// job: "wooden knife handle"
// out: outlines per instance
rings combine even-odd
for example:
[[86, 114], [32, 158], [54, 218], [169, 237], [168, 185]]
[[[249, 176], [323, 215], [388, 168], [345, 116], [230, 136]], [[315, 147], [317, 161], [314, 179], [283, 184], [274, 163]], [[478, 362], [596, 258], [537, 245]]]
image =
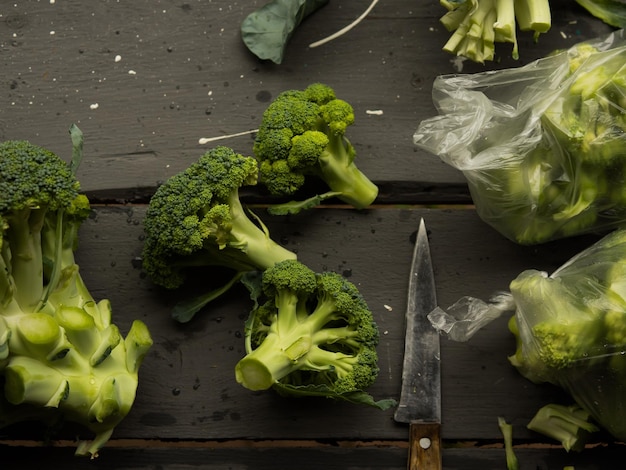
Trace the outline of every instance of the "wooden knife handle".
[[409, 448], [409, 453], [407, 470], [442, 470], [442, 464], [440, 428], [440, 423], [410, 423]]

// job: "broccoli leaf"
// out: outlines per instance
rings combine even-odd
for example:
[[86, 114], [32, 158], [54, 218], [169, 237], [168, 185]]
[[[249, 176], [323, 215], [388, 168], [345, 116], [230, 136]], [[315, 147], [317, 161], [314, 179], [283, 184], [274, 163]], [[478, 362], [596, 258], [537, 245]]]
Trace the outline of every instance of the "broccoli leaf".
[[576, 0], [578, 4], [585, 8], [590, 13], [604, 22], [612, 26], [620, 28], [626, 28], [626, 0]]
[[338, 400], [346, 401], [350, 403], [371, 406], [379, 409], [383, 411], [397, 406], [397, 401], [390, 398], [386, 399], [376, 400], [367, 392], [360, 390], [342, 393], [337, 393], [328, 386], [324, 384], [315, 385], [311, 384], [303, 385], [299, 385], [285, 384], [278, 382], [273, 385], [274, 390], [280, 395], [287, 397], [302, 397], [306, 396], [313, 397], [332, 398]]
[[244, 273], [242, 272], [237, 272], [227, 283], [220, 287], [187, 299], [179, 301], [174, 307], [172, 311], [172, 318], [181, 323], [187, 323], [203, 308], [209, 303], [221, 296], [232, 288], [240, 280]]
[[273, 0], [246, 17], [241, 26], [241, 31], [243, 42], [253, 54], [264, 60], [270, 60], [277, 64], [282, 62], [287, 44], [297, 28], [305, 18], [327, 4], [329, 0]]

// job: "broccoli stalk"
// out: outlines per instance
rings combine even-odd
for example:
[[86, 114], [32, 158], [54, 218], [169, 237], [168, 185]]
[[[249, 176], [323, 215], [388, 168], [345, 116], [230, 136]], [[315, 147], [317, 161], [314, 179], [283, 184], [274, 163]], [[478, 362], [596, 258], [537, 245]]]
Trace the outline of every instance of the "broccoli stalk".
[[533, 31], [536, 40], [540, 33], [546, 33], [550, 28], [552, 22], [548, 0], [441, 0], [440, 4], [448, 11], [439, 19], [444, 27], [452, 34], [443, 47], [444, 51], [466, 58], [479, 63], [494, 59], [495, 53], [495, 43], [510, 43], [514, 46], [511, 54], [515, 60], [519, 58], [516, 30], [518, 26], [521, 31]]
[[242, 278], [243, 273], [265, 269], [284, 259], [295, 259], [296, 255], [271, 239], [268, 229], [259, 218], [246, 212], [239, 197], [239, 189], [246, 185], [256, 185], [258, 176], [258, 165], [256, 159], [238, 154], [228, 147], [219, 146], [207, 152], [185, 170], [171, 177], [157, 189], [150, 201], [144, 222], [146, 237], [143, 252], [143, 269], [155, 283], [168, 289], [180, 288], [187, 280], [190, 270], [211, 267], [220, 267], [229, 269], [233, 274], [225, 284], [204, 294], [182, 301], [174, 307], [173, 315], [178, 321], [187, 322], [206, 304], [227, 291]]
[[566, 451], [581, 451], [588, 439], [590, 433], [599, 431], [599, 428], [594, 424], [590, 422], [590, 414], [579, 406], [577, 405], [566, 406], [557, 404], [548, 404], [541, 408], [527, 425], [528, 429], [537, 432], [560, 442]]
[[[71, 167], [53, 153], [24, 141], [8, 141], [0, 144], [0, 191], [4, 196], [0, 204], [0, 342], [0, 373], [4, 378], [4, 395], [0, 402], [0, 427], [19, 421], [37, 419], [47, 422], [51, 419], [71, 421], [82, 425], [95, 434], [94, 440], [79, 443], [76, 453], [95, 456], [110, 437], [115, 427], [128, 413], [134, 401], [138, 382], [138, 369], [152, 343], [147, 327], [139, 320], [134, 321], [125, 339], [112, 321], [110, 302], [106, 299], [96, 302], [82, 279], [74, 256], [80, 225], [90, 214], [89, 200], [79, 192], [79, 184], [74, 175], [80, 156], [76, 154]], [[72, 127], [73, 139], [78, 134], [82, 146], [82, 135], [76, 127]]]
[[544, 272], [533, 270], [526, 270], [510, 283], [510, 289], [517, 306], [516, 317], [508, 326], [514, 334], [519, 337], [518, 346], [521, 350], [512, 357], [512, 361], [521, 373], [534, 382], [547, 381], [558, 384], [558, 371], [572, 366], [581, 360], [592, 361], [595, 355], [603, 353], [604, 326], [602, 312], [585, 303], [595, 295], [593, 286], [581, 285], [579, 291], [561, 276], [549, 276]]
[[346, 128], [354, 123], [354, 112], [351, 104], [337, 98], [333, 89], [323, 84], [317, 83], [309, 86], [304, 90], [290, 90], [282, 92], [265, 111], [252, 149], [259, 162], [260, 182], [275, 196], [292, 196], [302, 188], [308, 176], [313, 176], [324, 182], [330, 191], [304, 201], [293, 201], [269, 207], [270, 213], [277, 214], [295, 213], [313, 207], [323, 200], [334, 196], [358, 209], [367, 208], [378, 196], [378, 188], [355, 164], [356, 149], [345, 136]]
[[505, 457], [507, 466], [507, 470], [519, 470], [519, 462], [515, 453], [513, 445], [513, 426], [506, 421], [504, 417], [498, 417], [498, 425], [501, 432], [503, 436], [505, 452]]
[[475, 62], [482, 63], [494, 59], [495, 53], [495, 43], [509, 43], [513, 44], [512, 55], [513, 59], [519, 59], [519, 52], [516, 34], [517, 26], [522, 31], [534, 31], [535, 41], [540, 34], [548, 31], [551, 26], [551, 14], [548, 0], [440, 0], [440, 4], [448, 11], [439, 19], [444, 26], [452, 35], [443, 47], [444, 51], [467, 58]]
[[374, 382], [378, 373], [376, 347], [378, 340], [378, 331], [371, 312], [355, 286], [337, 273], [315, 273], [299, 261], [287, 259], [262, 272], [259, 298], [263, 301], [256, 304], [246, 324], [246, 356], [239, 361], [235, 369], [236, 381], [251, 390], [265, 390], [273, 387], [285, 395], [316, 395], [374, 405], [382, 408], [392, 404], [388, 401], [375, 402], [363, 391]]

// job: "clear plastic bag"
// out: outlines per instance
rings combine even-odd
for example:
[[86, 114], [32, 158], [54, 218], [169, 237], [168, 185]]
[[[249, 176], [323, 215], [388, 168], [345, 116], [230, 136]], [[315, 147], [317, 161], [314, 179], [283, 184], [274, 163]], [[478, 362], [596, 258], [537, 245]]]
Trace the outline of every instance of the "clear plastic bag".
[[510, 283], [510, 291], [499, 294], [488, 302], [466, 296], [447, 310], [436, 308], [429, 316], [432, 325], [443, 334], [456, 341], [467, 341], [485, 325], [506, 312], [514, 311], [508, 324], [517, 341], [516, 351], [509, 356], [510, 363], [524, 376], [535, 383], [551, 383], [561, 387], [605, 429], [618, 439], [626, 441], [626, 228], [613, 232], [577, 255], [551, 274], [536, 270], [524, 271]]
[[575, 235], [618, 227], [626, 221], [626, 35], [621, 29], [603, 38], [579, 44], [569, 49], [535, 61], [523, 67], [463, 75], [445, 75], [436, 78], [433, 85], [433, 100], [439, 115], [422, 121], [414, 135], [414, 141], [417, 146], [439, 156], [446, 163], [464, 173], [479, 216], [508, 238], [520, 244], [531, 245]]

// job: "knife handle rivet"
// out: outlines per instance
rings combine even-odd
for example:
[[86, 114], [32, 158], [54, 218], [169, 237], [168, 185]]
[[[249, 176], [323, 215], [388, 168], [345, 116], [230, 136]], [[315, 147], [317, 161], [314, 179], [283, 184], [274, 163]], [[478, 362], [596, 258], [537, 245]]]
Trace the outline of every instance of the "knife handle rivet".
[[431, 445], [431, 441], [429, 438], [425, 437], [419, 439], [419, 446], [423, 449], [428, 449]]

